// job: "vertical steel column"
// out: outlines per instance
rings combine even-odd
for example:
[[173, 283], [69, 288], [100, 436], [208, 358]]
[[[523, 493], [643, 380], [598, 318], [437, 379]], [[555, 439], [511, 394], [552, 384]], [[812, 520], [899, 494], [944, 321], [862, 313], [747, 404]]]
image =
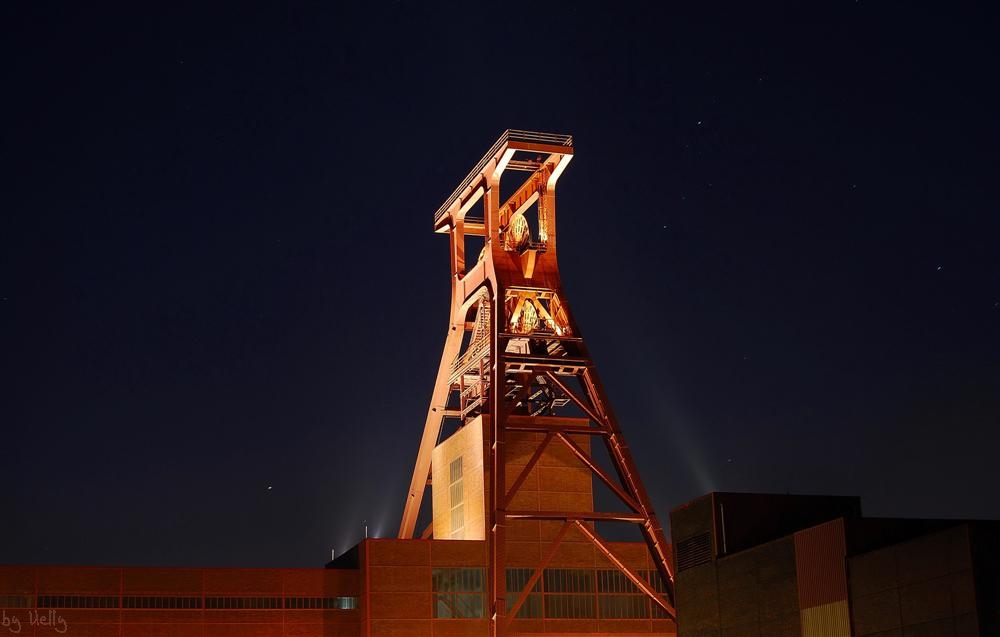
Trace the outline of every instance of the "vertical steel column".
[[[487, 512], [488, 536], [488, 568], [490, 615], [490, 637], [500, 637], [505, 633], [506, 625], [506, 491], [506, 469], [504, 378], [506, 372], [500, 334], [506, 322], [504, 318], [505, 309], [502, 301], [492, 302], [493, 320], [491, 339], [492, 362], [490, 396], [490, 456], [489, 461], [490, 481], [489, 508]], [[496, 290], [498, 298], [503, 299], [503, 289]]]

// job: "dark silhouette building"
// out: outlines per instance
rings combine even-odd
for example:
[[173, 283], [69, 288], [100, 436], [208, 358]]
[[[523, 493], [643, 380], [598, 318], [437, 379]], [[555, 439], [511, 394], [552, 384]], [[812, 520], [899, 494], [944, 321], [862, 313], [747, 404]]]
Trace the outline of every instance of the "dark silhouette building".
[[959, 637], [999, 634], [998, 548], [1000, 527], [996, 522], [864, 518], [857, 498], [811, 496], [711, 493], [673, 510], [670, 517], [676, 560], [676, 594], [679, 637], [781, 636], [796, 637], [881, 637], [936, 636]]

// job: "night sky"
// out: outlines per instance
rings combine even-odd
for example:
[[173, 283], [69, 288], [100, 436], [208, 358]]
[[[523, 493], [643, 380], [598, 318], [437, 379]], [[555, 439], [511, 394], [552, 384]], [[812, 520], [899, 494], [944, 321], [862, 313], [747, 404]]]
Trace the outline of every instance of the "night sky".
[[713, 5], [703, 11], [662, 3], [479, 3], [446, 7], [406, 0], [389, 3], [164, 4], [6, 3], [0, 10], [3, 61], [2, 214], [0, 221], [1, 424], [0, 562], [218, 566], [317, 566], [360, 539], [364, 519], [374, 536], [396, 532], [447, 327], [450, 289], [447, 239], [432, 232], [432, 214], [504, 128], [573, 134], [577, 154], [558, 184], [560, 264], [566, 292], [659, 515], [711, 489], [860, 495], [867, 515], [1000, 518], [997, 471], [1000, 442], [1000, 232], [997, 16], [947, 3], [859, 2]]

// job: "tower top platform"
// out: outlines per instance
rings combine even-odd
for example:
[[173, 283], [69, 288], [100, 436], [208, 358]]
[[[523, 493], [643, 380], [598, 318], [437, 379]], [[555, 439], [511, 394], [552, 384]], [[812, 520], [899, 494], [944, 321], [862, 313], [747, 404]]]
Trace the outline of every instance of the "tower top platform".
[[507, 169], [533, 172], [539, 168], [540, 162], [532, 160], [517, 160], [513, 158], [515, 151], [524, 151], [569, 156], [573, 155], [573, 139], [571, 135], [507, 129], [479, 161], [460, 184], [443, 203], [436, 212], [434, 218], [435, 229], [441, 231], [449, 212], [463, 207], [477, 189], [481, 179], [492, 177], [483, 174], [490, 168], [491, 162], [495, 162], [494, 171]]

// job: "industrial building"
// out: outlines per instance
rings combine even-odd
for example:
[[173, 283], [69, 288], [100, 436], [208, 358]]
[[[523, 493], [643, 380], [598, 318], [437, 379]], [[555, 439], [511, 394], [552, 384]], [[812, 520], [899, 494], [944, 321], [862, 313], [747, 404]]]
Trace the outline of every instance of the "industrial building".
[[676, 554], [676, 587], [679, 637], [763, 635], [779, 637], [893, 637], [920, 636], [963, 637], [1000, 635], [1000, 522], [863, 518], [858, 498], [722, 493], [709, 494], [671, 511], [671, 528]]
[[[670, 515], [676, 568], [677, 625], [582, 536], [565, 542], [516, 612], [508, 633], [521, 635], [676, 634], [680, 637], [776, 636], [804, 637], [1000, 636], [1000, 522], [863, 518], [858, 498], [838, 497], [711, 493], [674, 510]], [[488, 559], [485, 540], [367, 539], [322, 569], [239, 569], [0, 565], [0, 606], [7, 629], [27, 635], [254, 637], [316, 636], [480, 636], [488, 634], [486, 578]], [[611, 543], [615, 553], [626, 556], [633, 569], [656, 583], [656, 572], [642, 543]], [[533, 572], [527, 561], [513, 561], [506, 574], [510, 593], [522, 588]]]
[[25, 636], [61, 634], [92, 637], [209, 636], [223, 637], [361, 635], [361, 622], [359, 573], [355, 570], [301, 569], [243, 569], [53, 566], [30, 566], [0, 565], [0, 604], [4, 629]]

